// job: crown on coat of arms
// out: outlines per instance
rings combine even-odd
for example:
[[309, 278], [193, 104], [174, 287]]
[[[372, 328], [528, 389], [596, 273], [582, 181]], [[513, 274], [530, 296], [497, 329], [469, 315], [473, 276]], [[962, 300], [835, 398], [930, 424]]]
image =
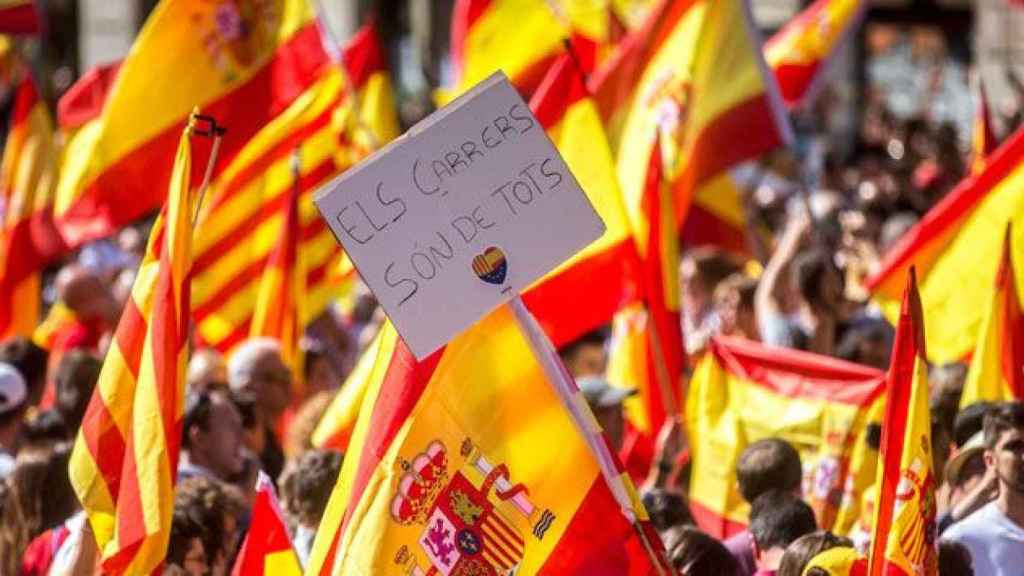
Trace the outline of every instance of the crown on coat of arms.
[[439, 494], [448, 482], [446, 447], [439, 440], [433, 440], [424, 451], [416, 455], [398, 482], [398, 492], [392, 501], [391, 512], [392, 518], [404, 526], [416, 523], [421, 524], [427, 521], [427, 515]]

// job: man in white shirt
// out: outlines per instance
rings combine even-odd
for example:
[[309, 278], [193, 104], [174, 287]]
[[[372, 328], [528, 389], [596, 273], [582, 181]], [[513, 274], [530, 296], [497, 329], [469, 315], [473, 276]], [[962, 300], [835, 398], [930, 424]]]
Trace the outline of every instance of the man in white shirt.
[[998, 477], [998, 495], [996, 499], [947, 530], [943, 535], [944, 539], [964, 544], [971, 553], [975, 576], [1019, 576], [1024, 568], [1024, 405], [1020, 402], [1002, 404], [987, 414], [984, 419], [985, 465]]

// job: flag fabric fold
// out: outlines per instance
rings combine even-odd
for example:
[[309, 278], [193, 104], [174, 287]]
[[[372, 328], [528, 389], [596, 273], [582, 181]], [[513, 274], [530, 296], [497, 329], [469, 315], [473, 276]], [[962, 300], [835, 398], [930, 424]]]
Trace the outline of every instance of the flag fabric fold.
[[93, 529], [105, 573], [151, 573], [161, 565], [168, 546], [181, 433], [189, 330], [189, 276], [191, 253], [193, 203], [190, 185], [191, 177], [191, 125], [181, 133], [167, 203], [152, 230], [146, 252], [105, 361], [74, 446], [69, 467], [71, 482]]
[[35, 0], [0, 0], [0, 34], [31, 35], [38, 34], [41, 30], [41, 22]]
[[300, 576], [302, 571], [298, 557], [292, 545], [273, 485], [269, 477], [261, 470], [257, 480], [255, 500], [252, 507], [251, 518], [246, 536], [240, 549], [231, 576]]
[[1024, 321], [1012, 261], [1012, 227], [1008, 225], [1006, 230], [1001, 260], [987, 309], [971, 359], [970, 367], [961, 397], [960, 407], [965, 407], [980, 401], [1007, 401], [1024, 399]]
[[914, 272], [911, 268], [902, 305], [886, 387], [886, 406], [882, 429], [876, 505], [869, 555], [869, 576], [936, 576], [938, 572], [938, 535], [936, 521], [936, 489], [933, 462], [923, 315]]
[[976, 80], [978, 101], [975, 116], [973, 123], [971, 144], [973, 156], [970, 169], [971, 174], [977, 174], [984, 170], [986, 160], [997, 148], [999, 143], [995, 136], [990, 112], [982, 78], [979, 72]]
[[851, 463], [876, 403], [882, 398], [885, 384], [884, 372], [824, 356], [724, 337], [711, 340], [689, 383], [685, 418], [690, 440], [692, 466], [690, 505], [699, 526], [716, 537], [726, 537], [741, 530], [750, 511], [738, 490], [735, 474], [736, 460], [748, 444], [767, 437], [778, 437], [791, 443], [800, 454], [804, 469], [803, 494], [818, 516], [819, 526], [844, 532], [851, 526], [837, 526], [834, 520], [843, 516], [849, 524], [857, 516], [843, 509], [857, 505], [872, 480], [857, 473]]

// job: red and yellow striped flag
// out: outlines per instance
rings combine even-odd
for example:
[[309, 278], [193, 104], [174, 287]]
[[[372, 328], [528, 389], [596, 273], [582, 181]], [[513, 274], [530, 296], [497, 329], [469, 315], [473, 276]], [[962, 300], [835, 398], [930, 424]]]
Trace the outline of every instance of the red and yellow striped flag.
[[[685, 420], [689, 434], [692, 462], [690, 506], [699, 525], [715, 537], [726, 537], [743, 529], [750, 509], [739, 493], [734, 469], [741, 453], [751, 442], [773, 436], [788, 441], [800, 453], [804, 471], [803, 498], [814, 508], [820, 526], [845, 533], [858, 515], [846, 508], [856, 507], [875, 478], [865, 477], [852, 465], [875, 406], [884, 393], [885, 375], [878, 370], [806, 352], [770, 347], [740, 339], [714, 338], [689, 383]], [[837, 518], [847, 525], [837, 525]]]
[[972, 139], [972, 151], [973, 155], [970, 173], [976, 175], [983, 171], [988, 158], [997, 148], [999, 143], [995, 136], [991, 120], [990, 112], [982, 78], [979, 73], [977, 77], [978, 100], [975, 117], [973, 122]]
[[302, 572], [299, 560], [292, 543], [270, 478], [261, 471], [257, 481], [255, 500], [252, 506], [251, 517], [245, 539], [240, 549], [232, 571], [232, 576], [300, 576]]
[[1002, 255], [993, 290], [974, 351], [959, 406], [964, 407], [979, 401], [1007, 401], [1024, 399], [1024, 315], [1021, 310], [1021, 302], [1018, 296], [1017, 285], [1011, 259], [1012, 251], [1011, 227], [1007, 225]]
[[938, 570], [935, 482], [934, 476], [925, 343], [924, 320], [913, 268], [911, 267], [901, 310], [886, 388], [886, 408], [882, 428], [877, 502], [869, 552], [870, 576], [937, 576]]
[[69, 470], [72, 485], [89, 519], [101, 555], [103, 570], [110, 573], [151, 573], [161, 565], [168, 546], [181, 433], [189, 330], [189, 283], [193, 203], [190, 192], [191, 154], [189, 125], [180, 137], [167, 203], [150, 236], [148, 247], [117, 329], [73, 449]]
[[[638, 539], [609, 488], [588, 445], [559, 400], [507, 306], [497, 310], [428, 358], [418, 362], [396, 336], [384, 336], [395, 345], [379, 348], [369, 391], [343, 468], [318, 533], [306, 574], [448, 573], [597, 574], [653, 574], [651, 563], [630, 554]], [[529, 405], [530, 417], [524, 417], [523, 407]]]
[[41, 29], [38, 11], [35, 0], [0, 0], [0, 34], [38, 34]]
[[58, 158], [52, 122], [44, 102], [40, 99], [33, 81], [27, 69], [21, 68], [18, 73], [22, 76], [15, 88], [8, 132], [0, 167], [0, 213], [2, 220], [0, 231], [0, 339], [16, 336], [30, 336], [40, 320], [40, 272], [44, 266], [59, 256], [64, 247], [53, 223], [53, 202]]
[[768, 40], [764, 47], [765, 59], [772, 70], [778, 83], [783, 100], [789, 109], [797, 108], [813, 97], [835, 55], [847, 40], [853, 36], [868, 6], [867, 0], [816, 0]]
[[[173, 0], [160, 3], [149, 18], [120, 69], [100, 117], [76, 138], [78, 144], [67, 152], [57, 192], [56, 217], [65, 238], [73, 245], [110, 234], [126, 223], [162, 205], [171, 172], [174, 146], [193, 106], [197, 104], [229, 128], [220, 148], [215, 174], [222, 174], [263, 127], [290, 108], [320, 80], [329, 62], [312, 5], [306, 0], [211, 2], [203, 0]], [[197, 184], [202, 175], [197, 173], [192, 184]]]
[[[887, 317], [895, 324], [900, 312], [900, 290], [910, 266], [916, 267], [925, 317], [929, 327], [927, 349], [931, 362], [945, 363], [963, 360], [974, 350], [983, 320], [984, 308], [977, 303], [987, 301], [999, 264], [1002, 233], [1008, 222], [1024, 215], [1024, 194], [1019, 193], [1024, 183], [1024, 130], [1019, 130], [990, 157], [982, 173], [965, 179], [924, 216], [885, 256], [880, 269], [866, 284]], [[1017, 277], [1024, 277], [1024, 258], [1017, 254], [1012, 259]], [[1013, 231], [1015, 245], [1024, 245], [1024, 226], [1018, 226]], [[1023, 284], [1018, 284], [1018, 295], [1024, 301]]]

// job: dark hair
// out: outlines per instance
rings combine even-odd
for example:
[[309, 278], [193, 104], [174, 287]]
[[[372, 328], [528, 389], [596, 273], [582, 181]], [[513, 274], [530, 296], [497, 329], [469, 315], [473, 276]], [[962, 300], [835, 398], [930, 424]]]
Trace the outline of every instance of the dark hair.
[[559, 354], [564, 358], [574, 355], [579, 350], [587, 346], [594, 346], [603, 347], [609, 336], [609, 331], [607, 327], [600, 327], [584, 334], [578, 338], [566, 344], [559, 349]]
[[817, 528], [816, 519], [810, 506], [790, 492], [770, 491], [757, 497], [751, 507], [749, 531], [753, 540], [760, 550], [769, 550], [773, 548], [785, 548], [802, 536], [814, 532]]
[[81, 350], [72, 350], [61, 359], [56, 372], [55, 379], [56, 396], [55, 407], [64, 419], [65, 423], [71, 431], [76, 432], [81, 424], [100, 374], [102, 362], [99, 358], [88, 352]]
[[1000, 437], [1006, 431], [1014, 429], [1024, 429], [1024, 404], [1018, 401], [999, 404], [992, 410], [985, 414], [984, 421], [984, 438], [985, 448], [994, 449], [998, 443]]
[[25, 380], [27, 385], [30, 390], [29, 397], [33, 396], [32, 392], [34, 387], [39, 387], [41, 392], [41, 387], [45, 382], [49, 353], [26, 337], [15, 337], [0, 344], [0, 362], [5, 362], [15, 367]]
[[985, 414], [991, 411], [997, 407], [999, 403], [986, 401], [979, 401], [971, 404], [959, 411], [954, 418], [953, 431], [953, 439], [958, 448], [963, 446], [976, 434], [982, 431]]
[[193, 538], [197, 538], [201, 542], [208, 565], [212, 565], [230, 535], [226, 534], [225, 518], [228, 513], [229, 503], [223, 487], [218, 481], [204, 477], [198, 476], [185, 479], [180, 483], [175, 497], [169, 543], [166, 560], [169, 565], [182, 566]]
[[813, 307], [826, 304], [821, 301], [822, 295], [822, 287], [824, 280], [828, 274], [840, 274], [828, 252], [821, 248], [799, 253], [794, 259], [792, 266], [792, 281], [799, 294]]
[[51, 449], [58, 443], [73, 439], [62, 416], [54, 409], [40, 411], [33, 417], [26, 419], [21, 434], [23, 450]]
[[820, 530], [815, 532], [802, 536], [788, 546], [782, 558], [776, 576], [802, 576], [807, 565], [819, 554], [830, 549], [840, 547], [853, 547], [853, 543], [848, 538], [837, 536], [828, 531]]
[[940, 540], [938, 547], [938, 576], [973, 576], [974, 572], [972, 566], [972, 561], [970, 551], [965, 545], [958, 542], [944, 540]]
[[286, 506], [297, 522], [311, 526], [318, 525], [329, 500], [342, 466], [343, 456], [338, 452], [322, 450], [309, 450], [297, 459], [289, 471], [282, 475], [281, 484]]
[[738, 569], [738, 563], [725, 546], [714, 538], [694, 527], [684, 526], [671, 529], [666, 533], [664, 538], [670, 563], [681, 574], [685, 574], [689, 576], [710, 576], [731, 575], [736, 573]]
[[802, 477], [802, 469], [799, 454], [787, 441], [777, 438], [766, 438], [752, 443], [741, 454], [736, 465], [737, 479], [740, 493], [747, 502], [752, 502], [760, 495], [771, 490], [794, 491], [799, 488]]
[[654, 488], [644, 492], [642, 496], [642, 502], [650, 518], [652, 524], [658, 532], [663, 532], [675, 526], [693, 525], [694, 521], [686, 502], [680, 494], [660, 488]]
[[876, 422], [872, 422], [867, 424], [864, 431], [866, 444], [871, 448], [876, 451], [880, 449], [882, 433], [882, 425]]
[[715, 247], [705, 246], [696, 248], [688, 252], [684, 258], [692, 260], [695, 270], [706, 290], [712, 295], [716, 287], [727, 278], [740, 270], [735, 260], [724, 251]]
[[204, 390], [192, 392], [186, 395], [183, 419], [182, 434], [182, 448], [191, 449], [190, 433], [193, 428], [197, 428], [202, 431], [209, 430], [215, 399], [224, 402], [230, 402], [229, 398], [225, 393], [218, 390]]

